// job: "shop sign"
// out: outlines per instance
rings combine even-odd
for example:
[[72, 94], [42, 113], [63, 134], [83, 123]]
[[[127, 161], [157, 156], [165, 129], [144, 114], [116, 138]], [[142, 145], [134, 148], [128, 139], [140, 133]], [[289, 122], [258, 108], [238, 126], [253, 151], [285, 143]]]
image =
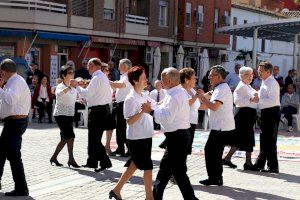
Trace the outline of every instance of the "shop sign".
[[50, 66], [50, 85], [53, 86], [51, 87], [56, 86], [56, 80], [58, 76], [57, 73], [58, 60], [58, 56], [54, 55], [51, 55]]
[[146, 44], [146, 42], [142, 40], [125, 39], [112, 38], [104, 37], [94, 37], [93, 35], [92, 40], [93, 42], [100, 43], [104, 43], [117, 44], [132, 45], [145, 46]]

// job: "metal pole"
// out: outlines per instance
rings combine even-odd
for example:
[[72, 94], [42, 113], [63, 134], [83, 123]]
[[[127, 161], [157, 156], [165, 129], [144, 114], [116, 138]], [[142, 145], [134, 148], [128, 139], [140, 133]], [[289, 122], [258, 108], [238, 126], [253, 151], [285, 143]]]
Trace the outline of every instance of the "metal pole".
[[297, 70], [297, 66], [298, 52], [298, 36], [300, 35], [296, 34], [294, 37], [294, 42], [293, 57], [293, 68]]
[[257, 52], [257, 42], [258, 32], [258, 28], [255, 28], [253, 34], [253, 43], [252, 58], [252, 68], [255, 69], [257, 68], [256, 64]]

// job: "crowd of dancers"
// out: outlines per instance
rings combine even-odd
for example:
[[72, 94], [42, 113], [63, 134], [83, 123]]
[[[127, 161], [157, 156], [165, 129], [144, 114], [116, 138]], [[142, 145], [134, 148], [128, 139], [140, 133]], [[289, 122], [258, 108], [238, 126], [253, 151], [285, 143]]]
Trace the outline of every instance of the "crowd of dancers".
[[[184, 68], [179, 71], [171, 67], [164, 69], [161, 74], [161, 79], [155, 82], [156, 89], [150, 92], [145, 90], [148, 84], [144, 68], [137, 66], [132, 66], [131, 60], [123, 59], [119, 61], [120, 80], [112, 79], [109, 66], [97, 58], [92, 58], [87, 63], [87, 70], [91, 77], [89, 84], [85, 87], [81, 79], [74, 79], [75, 69], [71, 63], [61, 67], [60, 73], [61, 81], [55, 88], [56, 101], [53, 114], [60, 131], [61, 138], [50, 160], [51, 164], [62, 166], [57, 158], [66, 143], [69, 152], [68, 167], [80, 168], [73, 155], [73, 148], [75, 136], [73, 127], [76, 103], [79, 97], [84, 100], [88, 109], [88, 156], [84, 167], [91, 168], [98, 172], [105, 170], [113, 166], [109, 156], [115, 156], [130, 157], [125, 165], [127, 167], [117, 183], [108, 194], [109, 198], [122, 199], [121, 191], [123, 186], [132, 176], [137, 169], [144, 171], [144, 180], [146, 200], [161, 200], [167, 184], [172, 176], [176, 182], [184, 199], [189, 200], [197, 199], [187, 173], [187, 156], [192, 153], [192, 147], [199, 110], [208, 110], [210, 133], [205, 148], [205, 159], [208, 178], [198, 182], [204, 185], [223, 185], [223, 165], [235, 166], [230, 160], [235, 151], [239, 149], [246, 152], [245, 170], [279, 173], [276, 142], [281, 111], [280, 106], [280, 87], [273, 75], [273, 67], [271, 63], [265, 62], [260, 63], [257, 71], [261, 81], [260, 89], [256, 90], [250, 85], [253, 81], [253, 69], [249, 67], [238, 67], [238, 85], [233, 88], [228, 80], [228, 73], [221, 65], [212, 66], [207, 75], [211, 88], [206, 92], [196, 88], [197, 79], [195, 71], [191, 68]], [[4, 194], [8, 196], [25, 196], [29, 195], [21, 155], [22, 135], [27, 127], [29, 110], [31, 106], [31, 97], [29, 88], [23, 78], [16, 74], [16, 65], [12, 60], [6, 59], [0, 65], [1, 79], [0, 99], [2, 100], [1, 113], [4, 125], [0, 140], [0, 182], [2, 177], [5, 160], [9, 160], [16, 188], [10, 192]], [[155, 181], [152, 183], [152, 176], [153, 164], [151, 159], [152, 139], [155, 128], [160, 128], [165, 136], [165, 140], [160, 146], [165, 149]], [[255, 144], [254, 135], [254, 127], [258, 108], [260, 112], [260, 153], [254, 164], [252, 164], [251, 153]], [[44, 104], [45, 110], [50, 99], [49, 88], [42, 86], [35, 100]], [[114, 129], [116, 129], [117, 150], [110, 152], [110, 140]], [[222, 159], [225, 144], [231, 146], [230, 152]], [[104, 147], [101, 141], [104, 130], [108, 139]], [[115, 102], [112, 107], [114, 96]]]

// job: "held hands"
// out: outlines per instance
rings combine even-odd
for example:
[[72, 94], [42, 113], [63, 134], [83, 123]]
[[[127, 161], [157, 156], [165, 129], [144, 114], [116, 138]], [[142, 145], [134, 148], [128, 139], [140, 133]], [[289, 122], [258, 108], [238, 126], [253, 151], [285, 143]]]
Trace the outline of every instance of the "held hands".
[[259, 102], [259, 98], [257, 93], [256, 92], [252, 98], [250, 98], [250, 102], [257, 103]]
[[142, 112], [146, 113], [150, 113], [152, 111], [151, 106], [151, 102], [147, 101], [146, 103], [143, 103], [141, 108], [142, 110]]
[[74, 79], [71, 79], [70, 82], [70, 86], [76, 88], [78, 86], [78, 82]]

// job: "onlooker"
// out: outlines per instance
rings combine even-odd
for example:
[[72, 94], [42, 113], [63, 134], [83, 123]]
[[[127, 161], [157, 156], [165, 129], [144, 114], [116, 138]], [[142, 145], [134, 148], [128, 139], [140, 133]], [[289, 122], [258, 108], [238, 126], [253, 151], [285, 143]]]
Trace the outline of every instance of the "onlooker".
[[109, 69], [111, 76], [111, 81], [116, 81], [120, 80], [120, 72], [115, 65], [115, 63], [113, 61], [109, 61], [108, 63]]
[[[77, 95], [77, 96], [75, 104], [75, 110], [74, 119], [73, 119], [75, 123], [75, 127], [78, 127], [79, 126], [80, 116], [81, 118], [81, 113], [78, 112], [78, 110], [85, 110], [86, 106], [86, 100], [83, 98], [81, 96], [78, 92]], [[83, 79], [81, 77], [77, 77], [75, 80], [77, 81], [79, 86], [83, 88], [85, 88], [85, 84]]]
[[288, 85], [293, 84], [295, 88], [295, 92], [296, 90], [296, 85], [297, 71], [294, 69], [292, 69], [288, 71], [288, 76], [286, 77], [284, 82], [283, 93], [286, 93], [287, 91], [287, 89]]
[[158, 103], [162, 101], [163, 101], [164, 98], [166, 94], [166, 90], [164, 90], [162, 86], [162, 82], [160, 80], [156, 80], [154, 84], [155, 88], [155, 89], [151, 91], [149, 96], [155, 101]]
[[38, 65], [35, 63], [31, 63], [30, 65], [30, 69], [27, 74], [27, 79], [26, 81], [29, 86], [32, 82], [31, 83], [32, 79], [32, 78], [34, 75], [38, 77], [38, 81], [40, 82], [42, 78], [42, 77], [44, 74], [38, 69]]
[[[279, 173], [278, 161], [277, 154], [277, 144], [278, 126], [280, 118], [280, 90], [279, 85], [272, 75], [273, 67], [271, 63], [267, 62], [263, 62], [259, 64], [258, 72], [262, 80], [262, 84], [259, 93], [259, 101], [258, 105], [261, 110], [261, 121], [260, 148], [260, 153], [258, 157], [254, 166], [253, 170], [259, 170], [271, 173]], [[267, 160], [268, 169], [264, 171], [264, 167]]]
[[208, 109], [209, 123], [211, 129], [209, 137], [205, 146], [205, 157], [208, 179], [200, 181], [201, 184], [206, 185], [223, 185], [223, 179], [222, 175], [223, 171], [222, 160], [222, 156], [224, 148], [224, 145], [232, 144], [233, 134], [233, 130], [235, 129], [235, 125], [233, 111], [233, 98], [231, 90], [227, 83], [224, 80], [227, 74], [227, 73], [223, 67], [219, 65], [212, 67], [209, 75], [210, 83], [214, 88], [209, 101], [205, 95], [200, 95], [201, 104], [202, 103], [206, 105]]
[[273, 71], [273, 75], [276, 80], [278, 83], [280, 87], [281, 92], [284, 86], [284, 81], [283, 77], [279, 75], [280, 70], [278, 66], [274, 66]]
[[45, 75], [43, 75], [40, 84], [36, 87], [32, 100], [33, 107], [35, 104], [38, 108], [39, 118], [38, 123], [42, 123], [46, 111], [48, 115], [48, 121], [49, 123], [53, 123], [52, 120], [52, 110], [53, 96], [52, 94], [50, 85], [48, 83], [48, 77]]
[[256, 90], [257, 91], [259, 90], [261, 85], [262, 81], [259, 75], [258, 74], [257, 70], [255, 69], [253, 69], [253, 80], [251, 84], [252, 88]]
[[129, 150], [131, 155], [130, 159], [126, 162], [125, 166], [128, 167], [122, 175], [114, 189], [110, 191], [109, 198], [122, 199], [120, 194], [121, 190], [126, 182], [131, 178], [136, 169], [144, 170], [144, 181], [146, 196], [146, 200], [153, 200], [152, 187], [152, 174], [153, 164], [151, 158], [152, 143], [153, 127], [153, 121], [152, 117], [149, 113], [152, 111], [151, 106], [149, 101], [149, 97], [143, 95], [143, 90], [147, 85], [147, 79], [143, 67], [132, 67], [128, 72], [128, 77], [130, 82], [134, 88], [127, 96], [124, 102], [124, 115], [126, 119], [128, 126], [127, 133], [127, 137], [129, 146]]
[[236, 64], [234, 70], [235, 72], [234, 73], [230, 73], [226, 76], [225, 80], [226, 84], [227, 82], [229, 86], [231, 90], [231, 91], [235, 91], [234, 90], [237, 86], [240, 81], [239, 74], [239, 70], [241, 67], [241, 65], [240, 64]]
[[293, 84], [289, 84], [287, 88], [287, 92], [283, 95], [281, 103], [282, 111], [281, 121], [285, 122], [284, 123], [288, 122], [288, 131], [293, 131], [292, 122], [293, 117], [292, 116], [293, 114], [297, 114], [298, 113], [299, 105], [299, 96], [296, 92], [295, 94], [295, 88]]
[[75, 76], [74, 76], [75, 78], [80, 77], [84, 79], [91, 79], [91, 74], [90, 76], [88, 69], [87, 71], [87, 67], [88, 59], [83, 59], [81, 68], [75, 71]]
[[38, 76], [34, 75], [33, 75], [31, 80], [31, 84], [29, 86], [32, 97], [33, 95], [35, 90], [38, 84]]
[[[28, 113], [29, 115], [31, 97], [29, 88], [25, 81], [21, 76], [17, 74], [17, 66], [11, 59], [6, 59], [1, 62], [0, 67], [0, 73], [1, 77], [0, 82], [0, 98], [2, 102], [1, 107], [1, 117], [4, 124], [1, 135], [0, 140], [0, 190], [1, 188], [1, 179], [3, 174], [4, 166], [7, 159], [10, 162], [13, 179], [15, 183], [15, 187], [13, 191], [4, 193], [7, 196], [28, 196], [29, 193], [25, 176], [23, 164], [21, 157], [22, 136], [27, 129], [28, 121]], [[7, 82], [4, 88], [4, 82]]]

